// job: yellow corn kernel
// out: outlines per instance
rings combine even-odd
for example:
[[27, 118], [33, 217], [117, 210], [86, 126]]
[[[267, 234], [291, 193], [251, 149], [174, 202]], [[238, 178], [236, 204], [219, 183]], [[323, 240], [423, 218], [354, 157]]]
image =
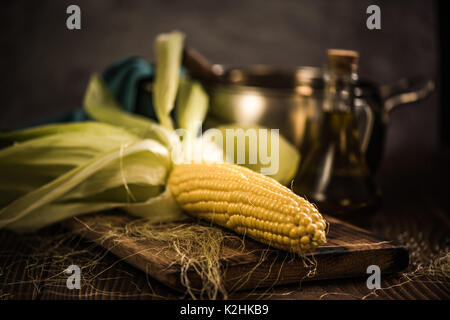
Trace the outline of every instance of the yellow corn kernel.
[[325, 234], [326, 222], [314, 206], [303, 198], [297, 195], [271, 178], [250, 170], [244, 167], [232, 164], [201, 164], [192, 163], [175, 165], [169, 178], [168, 186], [180, 207], [192, 216], [212, 222], [228, 228], [239, 234], [246, 234], [253, 239], [277, 248], [302, 254], [315, 249], [326, 241]]

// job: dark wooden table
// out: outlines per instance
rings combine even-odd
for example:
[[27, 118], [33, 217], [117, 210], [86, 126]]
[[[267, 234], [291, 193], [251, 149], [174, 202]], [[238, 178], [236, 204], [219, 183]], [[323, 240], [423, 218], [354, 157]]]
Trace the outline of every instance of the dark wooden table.
[[[448, 186], [450, 158], [448, 154], [440, 153], [431, 155], [427, 166], [417, 167], [412, 171], [415, 161], [411, 160], [404, 172], [397, 171], [388, 185], [381, 180], [384, 192], [383, 208], [373, 216], [363, 218], [358, 224], [390, 239], [394, 239], [408, 246], [411, 251], [411, 260], [410, 267], [402, 273], [382, 276], [382, 289], [374, 291], [367, 289], [366, 278], [308, 282], [298, 285], [285, 286], [264, 290], [241, 292], [231, 294], [230, 298], [241, 299], [443, 299], [450, 298], [449, 257], [449, 207]], [[5, 299], [177, 299], [185, 297], [150, 278], [144, 273], [130, 266], [105, 250], [76, 236], [59, 226], [53, 226], [33, 235], [19, 235], [6, 231], [0, 231], [0, 298]], [[68, 290], [66, 286], [67, 275], [63, 271], [71, 264], [83, 266], [81, 290]], [[438, 272], [430, 273], [429, 265], [441, 257]]]

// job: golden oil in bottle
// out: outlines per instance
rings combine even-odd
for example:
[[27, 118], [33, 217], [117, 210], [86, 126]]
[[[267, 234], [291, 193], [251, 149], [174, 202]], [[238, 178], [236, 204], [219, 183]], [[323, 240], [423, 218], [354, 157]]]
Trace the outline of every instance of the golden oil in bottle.
[[332, 215], [350, 217], [376, 208], [380, 199], [380, 194], [366, 163], [364, 154], [361, 145], [360, 135], [364, 133], [358, 131], [359, 126], [356, 121], [353, 90], [357, 75], [356, 71], [358, 55], [353, 51], [330, 50], [328, 54], [328, 71], [325, 79], [326, 83], [325, 99], [322, 114], [322, 119], [318, 135], [314, 142], [303, 156], [304, 161], [294, 182], [294, 191], [298, 194], [317, 204], [321, 212]]

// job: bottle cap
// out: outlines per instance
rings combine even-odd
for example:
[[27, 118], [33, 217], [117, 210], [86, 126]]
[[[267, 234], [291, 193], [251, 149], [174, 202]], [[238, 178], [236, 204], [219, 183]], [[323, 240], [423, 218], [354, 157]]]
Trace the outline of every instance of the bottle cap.
[[343, 74], [351, 74], [356, 68], [358, 63], [359, 57], [359, 52], [351, 50], [335, 49], [329, 49], [327, 52], [328, 66], [338, 73]]

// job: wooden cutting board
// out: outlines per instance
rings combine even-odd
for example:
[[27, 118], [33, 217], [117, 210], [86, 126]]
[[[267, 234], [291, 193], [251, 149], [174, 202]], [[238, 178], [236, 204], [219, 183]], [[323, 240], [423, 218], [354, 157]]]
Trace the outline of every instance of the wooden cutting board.
[[[325, 217], [330, 224], [330, 228], [327, 237], [327, 244], [318, 248], [314, 253], [306, 256], [316, 261], [315, 273], [311, 274], [311, 266], [305, 266], [305, 261], [295, 255], [271, 248], [246, 238], [243, 247], [241, 243], [224, 243], [221, 260], [225, 288], [230, 291], [244, 290], [283, 284], [298, 283], [304, 281], [350, 277], [369, 277], [366, 272], [369, 265], [378, 265], [383, 273], [390, 273], [399, 271], [407, 267], [409, 262], [409, 256], [408, 251], [405, 247], [379, 237], [374, 234], [331, 217]], [[185, 289], [180, 280], [180, 259], [175, 252], [167, 252], [167, 246], [157, 241], [144, 240], [122, 234], [113, 230], [119, 230], [133, 218], [124, 214], [115, 212], [89, 215], [67, 220], [64, 225], [81, 236], [91, 240], [106, 248], [122, 259], [172, 288], [184, 293]], [[192, 288], [201, 288], [202, 279], [194, 272], [189, 270], [189, 278]]]

